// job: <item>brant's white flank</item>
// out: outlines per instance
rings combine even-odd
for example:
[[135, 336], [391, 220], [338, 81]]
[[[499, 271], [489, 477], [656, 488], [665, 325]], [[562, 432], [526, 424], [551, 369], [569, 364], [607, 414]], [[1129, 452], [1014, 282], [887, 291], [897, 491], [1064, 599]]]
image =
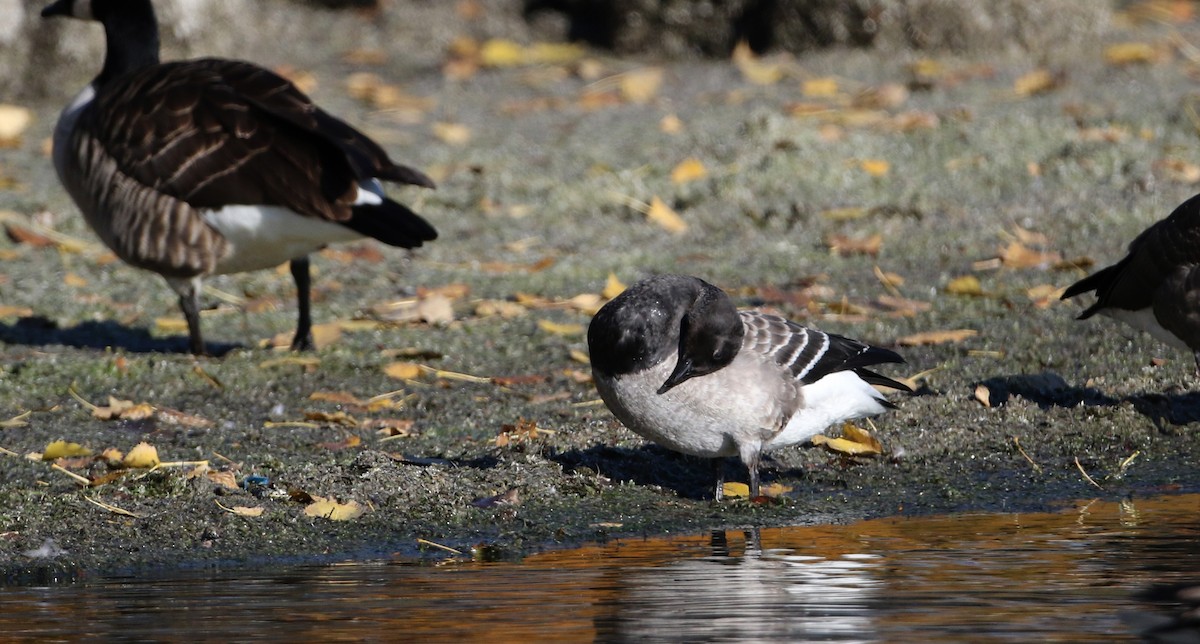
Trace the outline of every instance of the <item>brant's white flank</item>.
[[1063, 300], [1094, 290], [1097, 300], [1077, 317], [1082, 320], [1099, 313], [1126, 323], [1176, 348], [1191, 350], [1200, 374], [1200, 194], [1179, 205], [1169, 216], [1146, 229], [1130, 243], [1127, 255], [1117, 263], [1102, 269], [1068, 287], [1062, 295]]
[[357, 130], [320, 109], [288, 80], [249, 62], [213, 58], [160, 63], [157, 21], [150, 0], [58, 0], [41, 11], [43, 17], [63, 15], [102, 23], [108, 44], [102, 71], [63, 111], [54, 133], [54, 164], [60, 179], [102, 241], [126, 263], [161, 274], [178, 294], [189, 331], [190, 350], [197, 354], [205, 352], [199, 321], [199, 298], [202, 277], [268, 268], [288, 261], [298, 290], [299, 319], [293, 349], [312, 348], [308, 254], [332, 242], [371, 237], [395, 247], [414, 248], [437, 237], [433, 227], [409, 208], [385, 196], [380, 180], [431, 187], [434, 183], [420, 171], [394, 163], [380, 146]]
[[[910, 391], [906, 385], [866, 369], [875, 364], [904, 362], [895, 352], [805, 327], [777, 316], [751, 310], [738, 311], [724, 291], [700, 279], [681, 275], [661, 275], [639, 281], [601, 308], [588, 326], [588, 343], [594, 379], [602, 399], [619, 420], [636, 433], [667, 448], [700, 457], [739, 456], [749, 471], [751, 497], [760, 495], [758, 465], [763, 451], [801, 443], [832, 424], [879, 413], [893, 406], [872, 384]], [[718, 461], [715, 497], [721, 499], [723, 486]]]

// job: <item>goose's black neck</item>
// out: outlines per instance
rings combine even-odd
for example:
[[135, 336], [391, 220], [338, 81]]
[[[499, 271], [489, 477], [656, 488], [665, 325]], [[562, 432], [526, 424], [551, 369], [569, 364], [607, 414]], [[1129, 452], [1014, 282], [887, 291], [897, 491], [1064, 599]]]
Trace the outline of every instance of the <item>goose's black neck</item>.
[[98, 88], [131, 71], [159, 63], [160, 42], [157, 21], [150, 0], [130, 0], [126, 2], [111, 5], [106, 15], [97, 16], [104, 26], [107, 44], [104, 67], [93, 83]]

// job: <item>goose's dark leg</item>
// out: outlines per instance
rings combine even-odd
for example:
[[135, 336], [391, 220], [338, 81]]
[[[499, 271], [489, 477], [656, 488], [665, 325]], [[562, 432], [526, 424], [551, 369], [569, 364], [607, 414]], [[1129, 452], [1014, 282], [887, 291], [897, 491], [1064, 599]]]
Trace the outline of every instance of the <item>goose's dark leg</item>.
[[193, 283], [190, 287], [179, 290], [179, 302], [188, 327], [189, 339], [189, 347], [192, 354], [197, 355], [206, 355], [205, 345], [202, 336], [200, 324], [199, 287]]
[[749, 476], [749, 498], [754, 499], [760, 496], [760, 479], [759, 470], [760, 452], [755, 452], [747, 465]]
[[711, 459], [715, 482], [714, 501], [721, 501], [723, 498], [724, 476], [724, 460], [720, 457]]
[[310, 265], [307, 256], [290, 260], [290, 270], [296, 284], [298, 303], [298, 326], [291, 347], [294, 351], [309, 350], [314, 348], [312, 333], [311, 304], [311, 286]]

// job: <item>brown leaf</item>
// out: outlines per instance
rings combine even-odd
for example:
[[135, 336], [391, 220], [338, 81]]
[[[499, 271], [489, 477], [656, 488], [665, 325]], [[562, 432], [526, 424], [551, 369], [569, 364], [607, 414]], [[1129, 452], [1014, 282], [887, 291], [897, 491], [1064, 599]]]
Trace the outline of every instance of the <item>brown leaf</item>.
[[502, 376], [492, 376], [491, 381], [495, 384], [507, 387], [518, 385], [538, 384], [546, 382], [548, 379], [545, 375], [537, 374], [530, 374], [526, 375]]
[[1062, 261], [1062, 255], [1056, 252], [1047, 252], [1034, 250], [1017, 241], [1013, 241], [999, 251], [1000, 257], [1004, 265], [1011, 268], [1034, 268], [1047, 269]]
[[146, 403], [134, 403], [129, 400], [121, 400], [109, 395], [109, 404], [105, 406], [97, 406], [91, 410], [93, 417], [103, 420], [142, 420], [152, 417], [155, 411], [153, 407]]
[[500, 506], [507, 506], [520, 505], [519, 496], [517, 488], [513, 488], [501, 493], [493, 496], [477, 499], [471, 502], [472, 506], [480, 508], [490, 508]]
[[865, 238], [851, 238], [845, 235], [835, 234], [826, 239], [825, 244], [832, 252], [842, 255], [863, 254], [876, 257], [881, 249], [883, 238], [881, 234], [875, 234]]
[[932, 345], [948, 343], [957, 343], [978, 335], [978, 331], [971, 329], [957, 329], [955, 330], [946, 330], [922, 332], [898, 338], [896, 343], [902, 346], [913, 346]]
[[314, 422], [340, 425], [348, 427], [357, 427], [359, 423], [356, 419], [344, 412], [329, 412], [314, 411], [303, 414], [306, 420]]
[[51, 238], [19, 225], [11, 223], [7, 223], [4, 225], [7, 236], [13, 243], [28, 245], [37, 248], [41, 248], [54, 246], [57, 243]]
[[1013, 88], [1017, 96], [1026, 97], [1050, 91], [1057, 88], [1061, 83], [1061, 78], [1044, 69], [1037, 69], [1023, 75], [1015, 80]]

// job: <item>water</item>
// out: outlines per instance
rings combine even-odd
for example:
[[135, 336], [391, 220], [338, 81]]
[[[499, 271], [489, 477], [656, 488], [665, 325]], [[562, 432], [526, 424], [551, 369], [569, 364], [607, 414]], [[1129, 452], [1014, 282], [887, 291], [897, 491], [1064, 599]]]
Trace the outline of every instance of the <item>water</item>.
[[[874, 520], [851, 525], [766, 529], [667, 539], [631, 539], [574, 550], [535, 554], [518, 563], [450, 562], [442, 565], [383, 563], [293, 567], [284, 570], [193, 574], [164, 579], [114, 579], [45, 588], [0, 587], [0, 639], [49, 641], [82, 639], [183, 641], [204, 640], [433, 640], [842, 641], [847, 642], [976, 641], [1137, 641], [1139, 630], [1179, 612], [1177, 604], [1138, 599], [1135, 594], [1157, 583], [1200, 583], [1200, 494], [1130, 501], [1080, 503], [1058, 514], [987, 514]], [[1200, 641], [1200, 630], [1192, 630], [1183, 641]]]

